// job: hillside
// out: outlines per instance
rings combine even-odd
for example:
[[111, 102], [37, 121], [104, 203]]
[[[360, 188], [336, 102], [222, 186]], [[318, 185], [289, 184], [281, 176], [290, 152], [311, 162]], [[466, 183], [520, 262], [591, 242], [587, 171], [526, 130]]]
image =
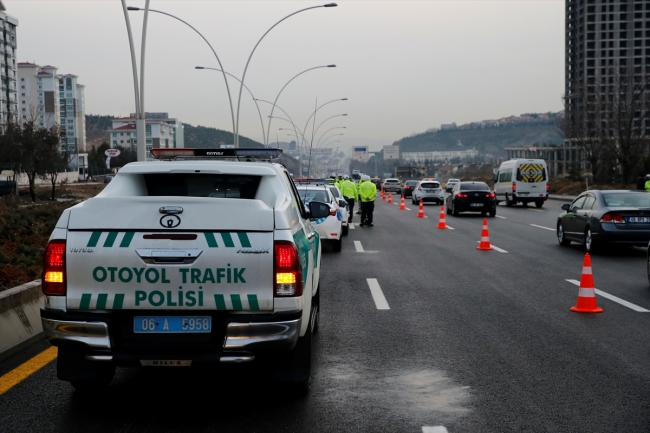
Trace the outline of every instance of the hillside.
[[433, 130], [403, 138], [393, 143], [393, 145], [400, 145], [400, 152], [433, 151], [475, 149], [479, 150], [483, 155], [490, 154], [494, 156], [506, 156], [505, 147], [529, 147], [533, 145], [562, 144], [563, 140], [555, 120], [537, 123], [523, 122], [518, 122], [480, 129], [472, 129], [466, 125], [449, 130]]
[[[220, 143], [227, 144], [233, 143], [233, 134], [230, 132], [209, 127], [195, 126], [184, 123], [184, 133], [185, 147], [210, 148], [217, 148]], [[116, 118], [115, 116], [105, 115], [98, 115], [86, 114], [86, 139], [88, 148], [97, 147], [103, 142], [108, 140], [108, 135], [107, 131], [112, 127], [112, 120]], [[240, 136], [240, 143], [242, 147], [261, 147], [262, 144], [243, 136]]]

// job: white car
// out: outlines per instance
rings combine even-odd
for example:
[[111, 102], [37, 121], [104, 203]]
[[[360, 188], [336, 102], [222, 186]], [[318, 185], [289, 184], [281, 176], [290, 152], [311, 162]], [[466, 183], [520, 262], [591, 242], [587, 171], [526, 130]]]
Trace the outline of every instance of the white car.
[[307, 207], [312, 201], [324, 203], [330, 205], [330, 213], [327, 217], [317, 218], [312, 218], [310, 222], [320, 237], [321, 241], [330, 243], [336, 252], [341, 252], [343, 229], [343, 215], [338, 204], [335, 201], [327, 185], [298, 185], [298, 192]]
[[348, 228], [349, 212], [349, 206], [345, 198], [342, 194], [339, 188], [335, 185], [327, 185], [330, 191], [333, 196], [335, 202], [338, 206], [343, 218], [342, 223], [343, 227], [342, 232], [344, 236], [348, 235], [349, 227]]
[[419, 182], [412, 192], [412, 203], [417, 205], [420, 201], [425, 202], [434, 202], [438, 204], [444, 204], [444, 193], [439, 182], [434, 180], [424, 180]]
[[178, 149], [151, 149], [153, 161], [128, 163], [98, 195], [63, 211], [51, 235], [43, 258], [42, 289], [46, 298], [41, 314], [43, 330], [51, 344], [58, 346], [57, 375], [81, 391], [95, 391], [110, 384], [116, 367], [185, 367], [209, 363], [268, 363], [273, 377], [305, 390], [311, 378], [312, 334], [318, 330], [321, 256], [321, 243], [311, 221], [330, 217], [331, 205], [314, 202], [304, 208], [296, 187], [285, 167], [272, 161], [280, 157], [281, 149]]

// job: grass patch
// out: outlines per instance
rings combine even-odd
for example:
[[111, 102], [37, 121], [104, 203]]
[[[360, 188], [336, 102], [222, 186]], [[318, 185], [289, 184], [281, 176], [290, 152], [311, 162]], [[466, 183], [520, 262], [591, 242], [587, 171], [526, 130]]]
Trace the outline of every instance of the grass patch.
[[4, 197], [0, 202], [0, 291], [8, 289], [31, 281], [40, 278], [43, 252], [51, 233], [63, 210], [72, 205], [71, 203], [45, 202], [33, 205], [21, 205], [22, 201], [11, 197]]

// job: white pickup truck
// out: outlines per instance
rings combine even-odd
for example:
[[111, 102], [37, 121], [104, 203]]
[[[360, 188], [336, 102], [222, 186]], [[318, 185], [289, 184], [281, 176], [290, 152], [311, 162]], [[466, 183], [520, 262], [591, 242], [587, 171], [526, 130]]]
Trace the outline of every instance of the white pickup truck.
[[325, 218], [331, 209], [325, 203], [312, 202], [305, 208], [288, 171], [278, 163], [256, 160], [282, 156], [280, 149], [153, 149], [152, 154], [158, 161], [127, 164], [100, 194], [63, 212], [46, 248], [42, 280], [46, 303], [41, 313], [44, 330], [51, 344], [58, 346], [57, 375], [82, 391], [110, 385], [116, 366], [190, 366], [209, 363], [269, 362], [277, 379], [288, 381], [305, 390], [311, 378], [311, 334], [318, 330], [321, 243], [308, 218]]

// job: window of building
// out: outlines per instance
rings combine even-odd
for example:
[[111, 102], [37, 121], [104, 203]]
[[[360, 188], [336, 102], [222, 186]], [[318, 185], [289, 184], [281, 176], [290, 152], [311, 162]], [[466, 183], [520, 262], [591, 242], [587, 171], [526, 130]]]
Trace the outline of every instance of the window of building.
[[74, 123], [74, 119], [69, 119], [68, 118], [67, 123], [71, 124]]
[[26, 96], [25, 93], [22, 93], [21, 96], [24, 96], [22, 97]]
[[68, 98], [72, 98], [73, 96], [71, 92], [67, 92], [69, 93], [66, 93], [66, 97]]
[[21, 78], [21, 81], [25, 81], [25, 79], [23, 78]]
[[74, 113], [72, 112], [68, 112], [67, 115], [67, 117], [74, 117]]

